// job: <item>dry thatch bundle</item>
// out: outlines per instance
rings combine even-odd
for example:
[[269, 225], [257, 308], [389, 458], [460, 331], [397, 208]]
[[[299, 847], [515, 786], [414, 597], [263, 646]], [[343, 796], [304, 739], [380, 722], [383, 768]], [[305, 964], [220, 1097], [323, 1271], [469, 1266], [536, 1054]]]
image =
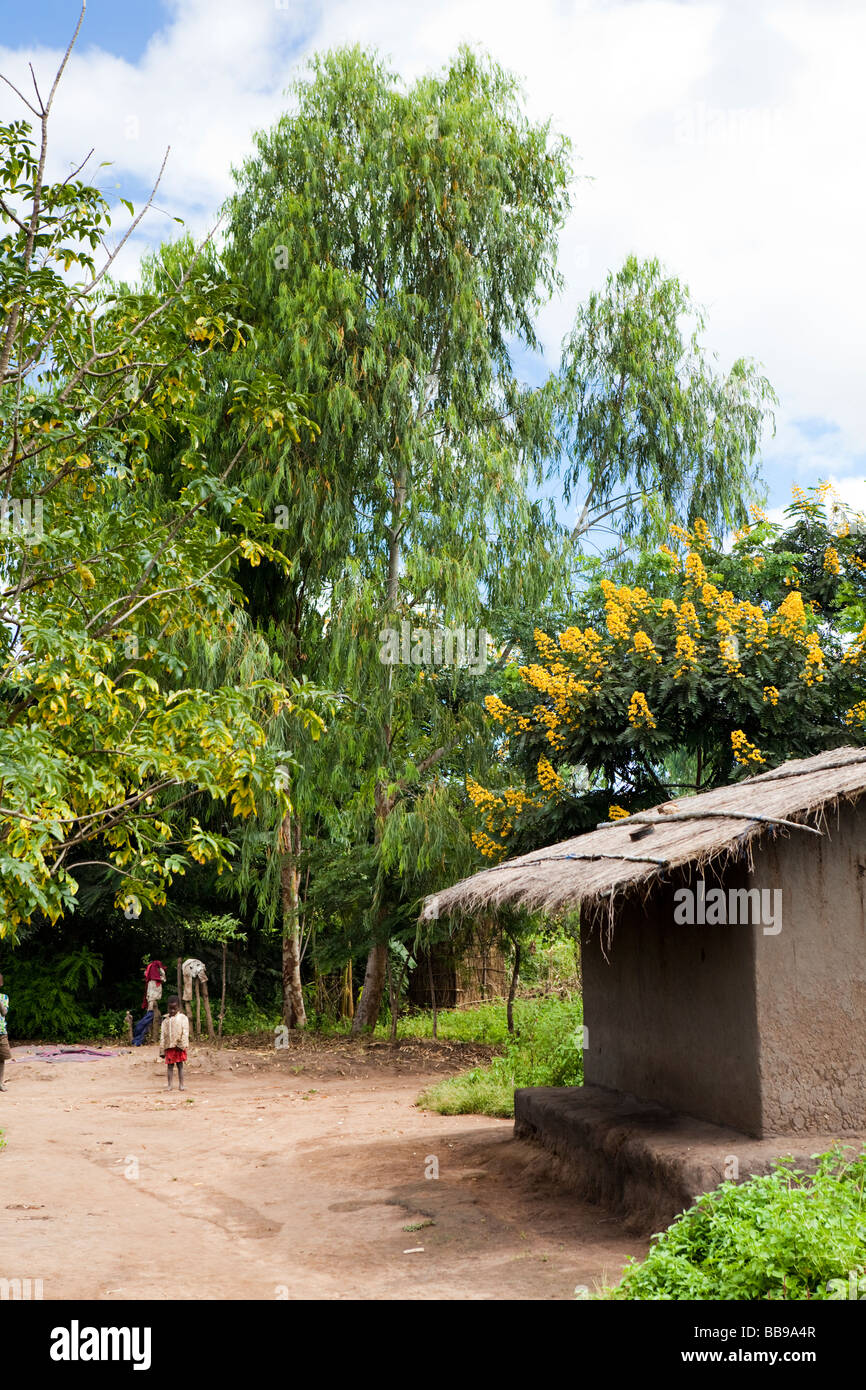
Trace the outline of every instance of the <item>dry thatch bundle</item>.
[[505, 904], [554, 913], [605, 901], [609, 908], [616, 896], [635, 890], [645, 894], [671, 870], [690, 864], [700, 870], [706, 863], [747, 854], [755, 838], [768, 833], [809, 836], [824, 833], [827, 812], [842, 800], [855, 801], [866, 789], [866, 750], [844, 746], [808, 759], [795, 760], [730, 786], [664, 804], [630, 817], [604, 824], [596, 830], [485, 869], [426, 900], [422, 916], [428, 918], [455, 912], [469, 914]]

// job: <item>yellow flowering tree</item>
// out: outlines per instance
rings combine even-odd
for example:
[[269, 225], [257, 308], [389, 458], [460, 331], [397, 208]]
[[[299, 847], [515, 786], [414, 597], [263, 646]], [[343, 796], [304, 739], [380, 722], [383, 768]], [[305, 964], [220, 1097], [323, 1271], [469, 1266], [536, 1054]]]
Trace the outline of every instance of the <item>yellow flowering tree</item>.
[[598, 573], [575, 620], [554, 635], [536, 629], [533, 652], [509, 671], [501, 693], [487, 697], [486, 710], [499, 729], [510, 767], [524, 784], [498, 793], [476, 785], [469, 793], [483, 821], [476, 843], [490, 859], [625, 814], [670, 796], [708, 789], [795, 756], [805, 756], [840, 743], [866, 741], [866, 540], [859, 520], [831, 499], [824, 484], [807, 495], [797, 488], [784, 527], [770, 524], [759, 509], [726, 550], [700, 519], [688, 529], [672, 526], [669, 543], [612, 579]]

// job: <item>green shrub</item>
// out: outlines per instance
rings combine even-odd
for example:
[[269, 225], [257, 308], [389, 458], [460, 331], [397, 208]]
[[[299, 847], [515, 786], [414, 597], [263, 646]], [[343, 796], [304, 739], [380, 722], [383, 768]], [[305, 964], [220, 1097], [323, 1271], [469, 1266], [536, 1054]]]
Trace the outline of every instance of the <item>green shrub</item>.
[[489, 1064], [435, 1084], [419, 1097], [418, 1104], [444, 1114], [470, 1113], [509, 1116], [514, 1114], [514, 1089], [526, 1086], [582, 1085], [583, 1075], [582, 1040], [582, 1001], [547, 998], [538, 1001], [517, 1001], [515, 1008], [516, 1037], [508, 1038], [503, 1017], [504, 1051]]
[[[613, 1300], [821, 1300], [846, 1297], [851, 1273], [857, 1281], [866, 1271], [866, 1151], [847, 1162], [839, 1148], [821, 1156], [817, 1173], [810, 1177], [780, 1161], [769, 1176], [753, 1178], [740, 1185], [728, 1182], [703, 1197], [658, 1237], [643, 1262], [630, 1262], [618, 1287], [604, 1289], [600, 1297]], [[859, 1291], [866, 1294], [866, 1278]]]
[[13, 955], [5, 971], [5, 991], [10, 997], [9, 1032], [17, 1038], [48, 1038], [62, 1042], [70, 1042], [96, 1035], [96, 1020], [79, 999], [81, 992], [94, 989], [102, 974], [102, 958], [85, 946], [52, 958], [39, 955], [28, 957]]
[[[242, 1003], [231, 1002], [227, 1001], [223, 1025], [223, 1036], [264, 1032], [272, 1033], [281, 1021], [279, 1006], [275, 1004], [271, 1010], [266, 1010], [254, 1001], [248, 993]], [[218, 1004], [213, 1019], [217, 1025]]]

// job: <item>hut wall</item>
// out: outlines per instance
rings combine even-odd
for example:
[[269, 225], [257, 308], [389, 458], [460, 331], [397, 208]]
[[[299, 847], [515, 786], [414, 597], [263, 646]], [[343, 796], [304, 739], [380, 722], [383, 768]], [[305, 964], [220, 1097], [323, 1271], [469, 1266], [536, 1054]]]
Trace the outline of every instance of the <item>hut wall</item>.
[[[581, 933], [585, 1022], [588, 1032], [584, 1055], [586, 1083], [606, 1086], [752, 1135], [762, 1133], [761, 1083], [755, 988], [755, 948], [753, 930], [749, 925], [682, 925], [674, 922], [674, 890], [695, 883], [686, 872], [654, 891], [648, 899], [628, 898], [617, 904], [613, 936], [605, 959], [599, 932], [606, 924], [607, 913], [585, 913]], [[746, 886], [743, 870], [726, 878], [726, 886]]]
[[828, 838], [820, 841], [811, 836], [781, 838], [769, 843], [756, 859], [750, 887], [782, 887], [782, 930], [773, 936], [756, 929], [756, 964], [763, 1132], [769, 1134], [862, 1128], [866, 1122], [866, 903], [866, 803], [827, 811]]

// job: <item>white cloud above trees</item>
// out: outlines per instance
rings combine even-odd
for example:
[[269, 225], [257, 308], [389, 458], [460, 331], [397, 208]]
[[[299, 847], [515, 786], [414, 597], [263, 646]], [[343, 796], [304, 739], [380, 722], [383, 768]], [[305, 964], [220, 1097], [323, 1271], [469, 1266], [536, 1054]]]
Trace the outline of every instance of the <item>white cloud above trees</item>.
[[[211, 225], [256, 129], [273, 121], [285, 105], [284, 90], [313, 50], [350, 41], [378, 47], [407, 79], [445, 62], [461, 40], [479, 44], [522, 78], [532, 117], [547, 117], [573, 141], [580, 176], [560, 258], [569, 290], [542, 315], [542, 338], [551, 364], [578, 300], [629, 252], [656, 256], [685, 280], [710, 313], [710, 340], [724, 365], [741, 352], [759, 358], [781, 397], [778, 434], [764, 449], [775, 500], [785, 500], [782, 469], [801, 483], [832, 474], [856, 491], [866, 470], [866, 395], [862, 383], [862, 336], [866, 305], [861, 259], [864, 189], [861, 171], [864, 104], [861, 62], [866, 46], [866, 8], [851, 0], [718, 0], [718, 4], [647, 0], [448, 0], [323, 0], [317, 4], [254, 0], [168, 0], [168, 20], [135, 65], [101, 50], [86, 25], [59, 94], [50, 172], [65, 174], [95, 144], [94, 162], [111, 160], [99, 181], [139, 201], [172, 146], [157, 203], [200, 234]], [[31, 59], [43, 84], [58, 61], [58, 51], [0, 49], [0, 68], [23, 86]], [[151, 241], [174, 233], [177, 224], [155, 213], [147, 225]], [[798, 427], [803, 419], [825, 420], [836, 427], [823, 433]], [[145, 243], [139, 239], [123, 267], [130, 275]], [[2, 118], [20, 114], [7, 90]]]

